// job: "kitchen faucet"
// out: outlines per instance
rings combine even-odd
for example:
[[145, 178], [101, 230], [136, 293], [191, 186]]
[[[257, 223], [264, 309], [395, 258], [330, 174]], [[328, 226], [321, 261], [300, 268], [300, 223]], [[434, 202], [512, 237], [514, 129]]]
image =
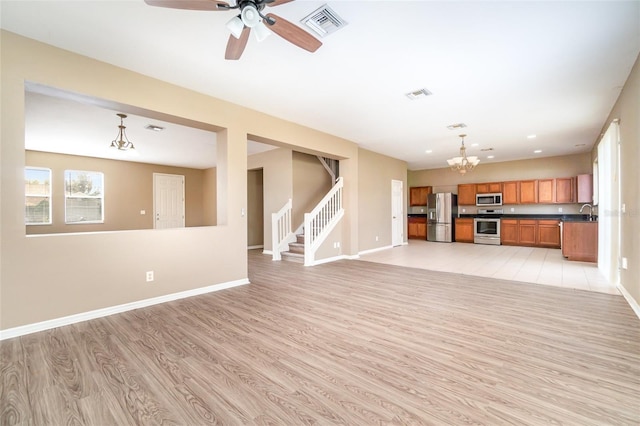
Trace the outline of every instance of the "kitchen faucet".
[[582, 205], [579, 211], [579, 213], [583, 213], [583, 209], [586, 207], [589, 207], [589, 221], [592, 221], [593, 219], [592, 214], [593, 206], [590, 204], [586, 204]]

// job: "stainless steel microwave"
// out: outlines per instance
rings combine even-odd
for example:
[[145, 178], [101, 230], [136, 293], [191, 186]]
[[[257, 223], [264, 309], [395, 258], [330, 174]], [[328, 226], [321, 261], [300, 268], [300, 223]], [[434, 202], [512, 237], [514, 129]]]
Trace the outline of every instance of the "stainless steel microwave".
[[502, 193], [490, 193], [488, 194], [476, 194], [476, 206], [502, 206]]

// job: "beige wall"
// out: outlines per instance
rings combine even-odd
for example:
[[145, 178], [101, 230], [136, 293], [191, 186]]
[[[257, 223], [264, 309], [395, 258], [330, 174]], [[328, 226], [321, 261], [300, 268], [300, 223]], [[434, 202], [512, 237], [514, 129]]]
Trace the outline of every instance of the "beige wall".
[[[364, 149], [359, 149], [359, 177], [358, 181], [359, 225], [359, 250], [364, 251], [382, 247], [392, 246], [392, 207], [391, 203], [392, 195], [391, 180], [398, 180], [403, 182], [403, 189], [404, 205], [407, 205], [407, 162], [387, 157]], [[404, 232], [403, 240], [407, 241], [406, 231], [407, 227], [405, 211], [403, 228]]]
[[[210, 220], [206, 223], [204, 217], [204, 186], [215, 185], [215, 173], [205, 175], [203, 170], [156, 165], [35, 151], [25, 151], [27, 166], [51, 168], [52, 174], [52, 225], [25, 226], [27, 234], [38, 234], [80, 232], [94, 232], [120, 230], [153, 229], [153, 173], [163, 173], [185, 176], [185, 223], [187, 227], [209, 225], [215, 225]], [[104, 172], [104, 215], [105, 219], [103, 224], [65, 224], [64, 199], [64, 173], [66, 169]], [[215, 199], [206, 201], [215, 207]], [[140, 214], [141, 209], [145, 211], [145, 215]]]
[[[82, 56], [2, 31], [0, 66], [1, 89], [0, 163], [0, 330], [199, 288], [215, 284], [247, 281], [247, 221], [241, 213], [247, 206], [247, 138], [277, 141], [294, 146], [305, 152], [321, 152], [347, 161], [342, 174], [350, 184], [345, 190], [346, 200], [357, 200], [357, 165], [348, 166], [351, 159], [357, 160], [357, 146], [352, 142], [248, 109]], [[164, 119], [176, 117], [191, 120], [217, 129], [218, 159], [216, 186], [217, 196], [217, 226], [175, 229], [25, 236], [24, 213], [24, 121], [25, 82], [31, 82], [107, 101], [119, 107], [156, 112]], [[348, 254], [357, 254], [357, 230], [358, 204], [352, 203], [343, 221], [350, 235], [343, 237], [343, 251]], [[145, 271], [155, 271], [154, 284], [145, 282]], [[288, 194], [273, 202], [281, 206], [293, 194], [290, 188]], [[32, 259], [39, 259], [36, 269]]]
[[293, 196], [293, 163], [292, 159], [293, 153], [290, 149], [284, 148], [276, 149], [249, 156], [247, 160], [247, 165], [249, 170], [258, 169], [262, 169], [263, 173], [263, 197], [264, 231], [263, 243], [265, 251], [272, 251], [272, 233], [271, 219], [272, 213], [278, 212]]
[[322, 199], [331, 190], [331, 177], [319, 160], [316, 156], [293, 151], [293, 191], [292, 226], [294, 230], [304, 223], [304, 214], [310, 212]]
[[203, 199], [202, 226], [212, 226], [217, 224], [217, 170], [215, 167], [203, 170], [203, 178], [202, 195]]
[[[613, 109], [602, 127], [603, 134], [614, 119], [619, 119], [620, 141], [620, 152], [621, 162], [620, 166], [621, 200], [626, 206], [626, 213], [620, 214], [621, 228], [621, 247], [620, 256], [628, 258], [628, 270], [621, 269], [620, 276], [621, 284], [638, 305], [640, 302], [640, 197], [638, 191], [640, 176], [638, 164], [640, 164], [640, 56], [634, 66]], [[597, 157], [597, 143], [593, 153], [593, 158]]]
[[264, 202], [263, 169], [248, 170], [247, 187], [247, 212], [248, 234], [248, 246], [263, 246], [264, 242]]

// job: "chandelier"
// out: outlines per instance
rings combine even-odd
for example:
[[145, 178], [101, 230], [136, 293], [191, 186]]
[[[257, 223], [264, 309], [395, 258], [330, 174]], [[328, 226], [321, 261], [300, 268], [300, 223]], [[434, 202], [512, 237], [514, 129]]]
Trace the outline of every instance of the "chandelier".
[[457, 171], [461, 174], [465, 174], [466, 172], [471, 170], [479, 164], [480, 160], [475, 156], [467, 157], [466, 153], [466, 149], [464, 143], [464, 138], [468, 135], [464, 134], [461, 134], [462, 144], [460, 148], [460, 156], [459, 156], [446, 160], [452, 171]]
[[119, 113], [115, 115], [120, 116], [120, 122], [119, 129], [118, 133], [116, 137], [111, 143], [110, 147], [119, 149], [117, 150], [127, 151], [131, 149], [135, 150], [133, 143], [129, 141], [126, 135], [126, 128], [123, 124], [123, 119], [128, 117], [124, 114]]

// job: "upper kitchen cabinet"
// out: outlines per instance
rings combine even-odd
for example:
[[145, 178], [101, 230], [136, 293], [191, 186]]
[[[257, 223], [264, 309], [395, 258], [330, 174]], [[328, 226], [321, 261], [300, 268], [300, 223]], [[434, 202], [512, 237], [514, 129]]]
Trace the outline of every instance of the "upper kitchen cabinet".
[[409, 197], [409, 206], [427, 206], [427, 196], [432, 193], [432, 186], [424, 186], [422, 187], [411, 187]]
[[509, 182], [503, 182], [502, 185], [503, 200], [503, 204], [519, 204], [519, 200], [518, 181], [511, 181]]
[[538, 203], [538, 180], [529, 180], [525, 181], [518, 181], [519, 195], [519, 204], [533, 204]]
[[478, 194], [497, 193], [502, 193], [502, 189], [503, 184], [500, 182], [494, 182], [490, 183], [486, 183], [476, 184], [476, 193]]
[[578, 175], [576, 179], [577, 183], [577, 203], [593, 203], [593, 174], [581, 174], [583, 175]]
[[572, 203], [576, 202], [575, 187], [576, 189], [576, 178], [572, 177], [567, 178], [555, 178], [555, 194], [554, 203]]
[[538, 180], [538, 203], [542, 204], [561, 203], [566, 204], [575, 202], [575, 178], [571, 177], [565, 178], [543, 179]]
[[476, 206], [476, 190], [477, 184], [458, 184], [458, 205], [469, 205]]

